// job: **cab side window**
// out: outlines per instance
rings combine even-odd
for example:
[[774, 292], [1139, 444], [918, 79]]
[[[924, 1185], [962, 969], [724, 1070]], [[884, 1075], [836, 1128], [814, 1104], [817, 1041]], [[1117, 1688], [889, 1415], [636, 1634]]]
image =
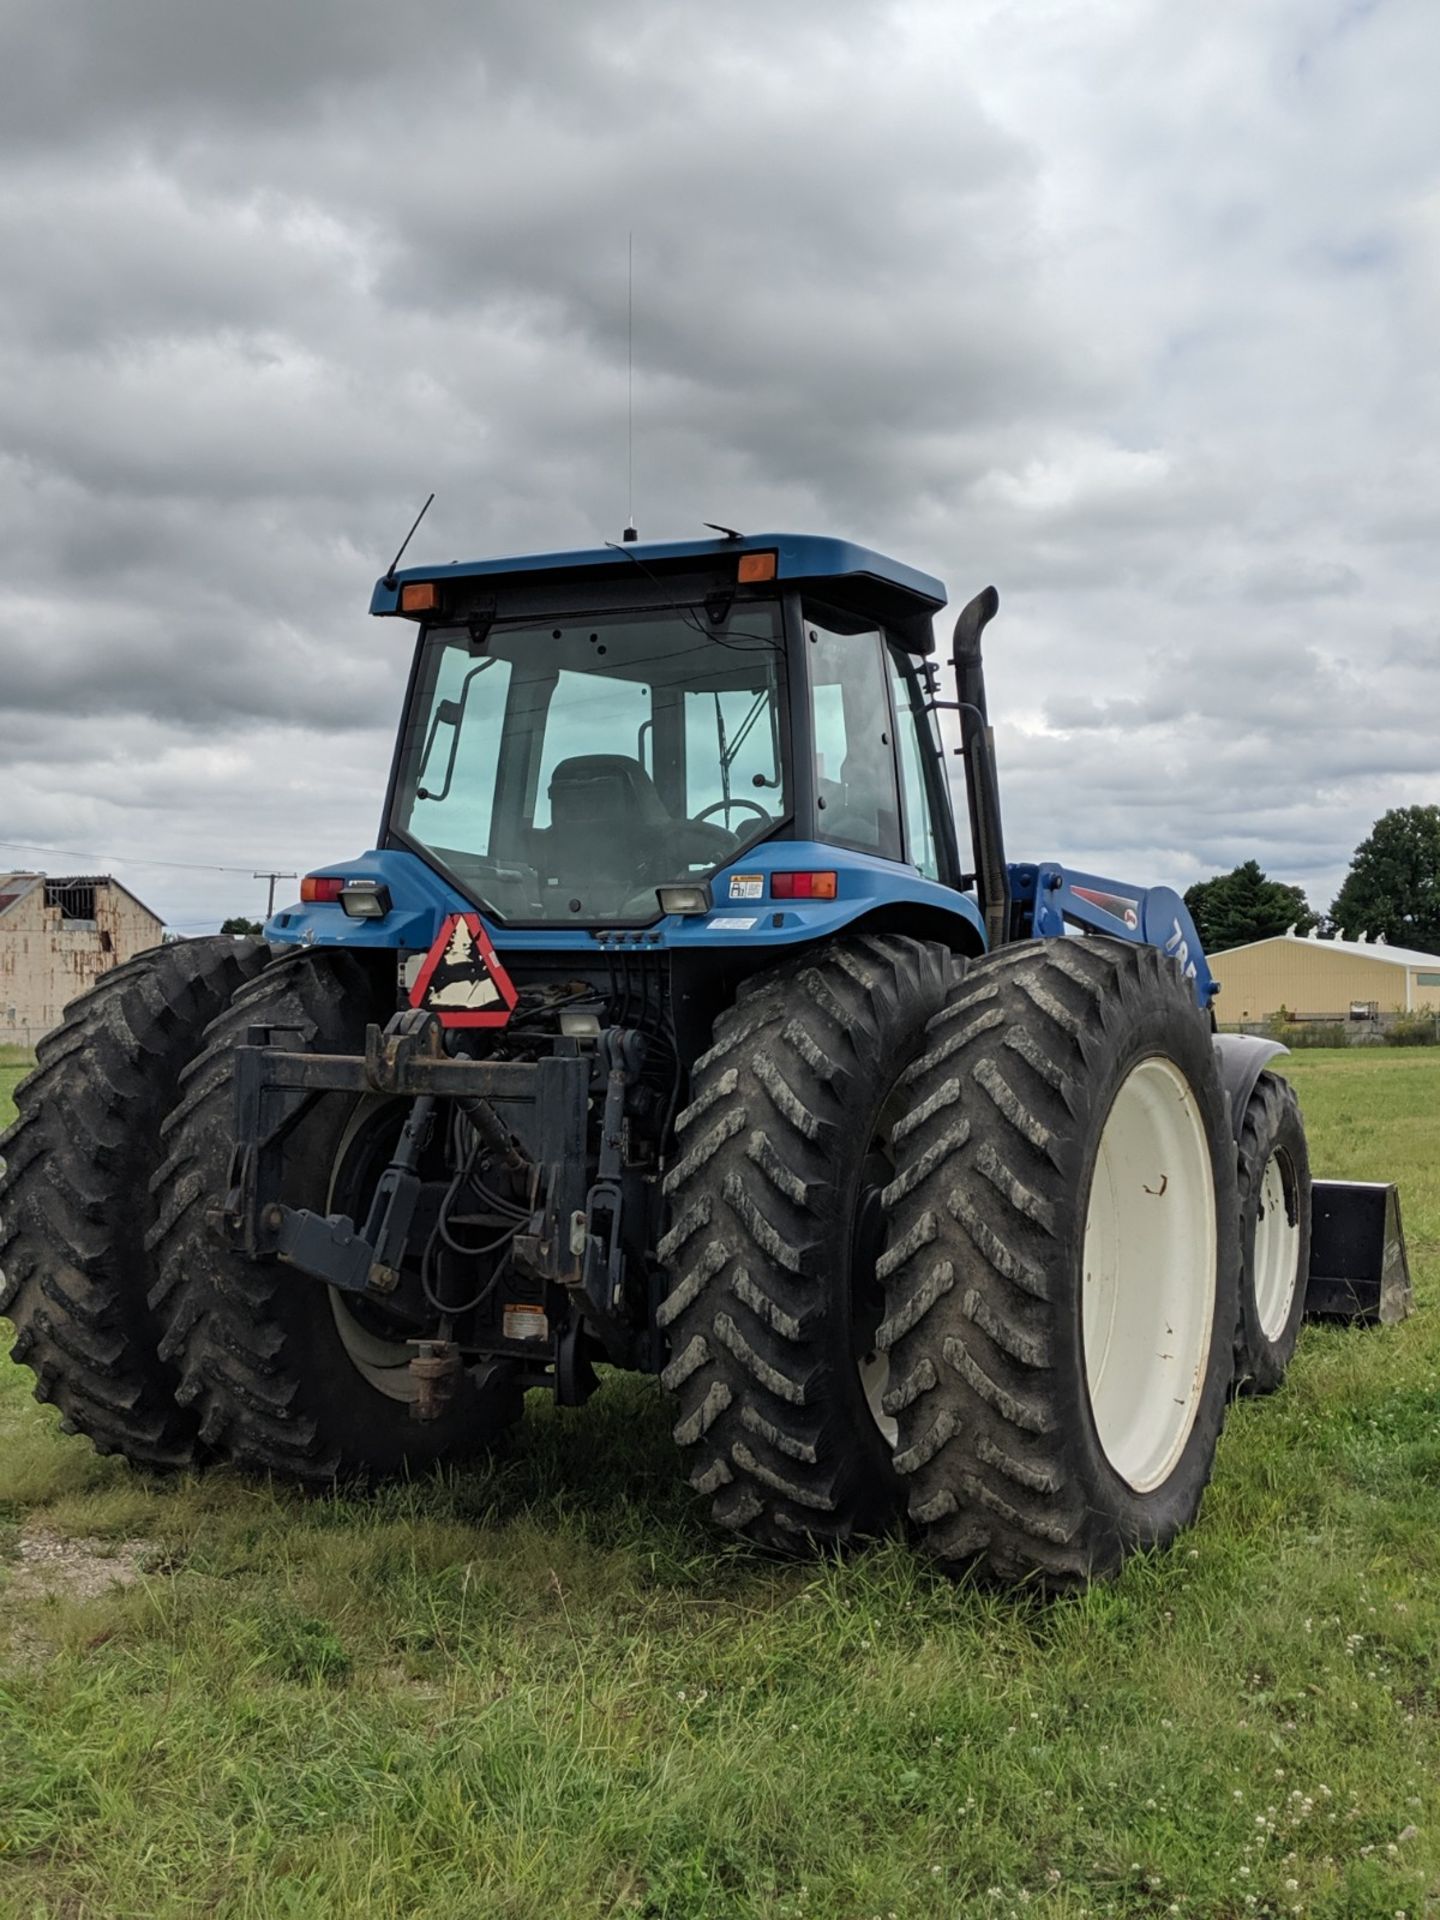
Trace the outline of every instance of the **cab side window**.
[[878, 630], [851, 623], [831, 610], [808, 606], [803, 613], [814, 744], [818, 834], [821, 839], [894, 860], [902, 857], [900, 808], [886, 686], [885, 646]]
[[926, 779], [927, 762], [933, 761], [935, 748], [921, 680], [912, 659], [894, 645], [889, 650], [893, 695], [897, 721], [906, 857], [925, 877], [938, 881], [941, 876], [931, 802], [931, 788]]

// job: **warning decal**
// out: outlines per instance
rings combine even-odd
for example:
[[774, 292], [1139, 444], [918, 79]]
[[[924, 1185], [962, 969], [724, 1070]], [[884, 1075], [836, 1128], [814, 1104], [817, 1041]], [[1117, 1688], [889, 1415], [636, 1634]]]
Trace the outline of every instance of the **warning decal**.
[[1134, 930], [1139, 927], [1138, 900], [1082, 886], [1073, 886], [1072, 891], [1074, 896], [1085, 901], [1122, 922], [1127, 928]]
[[453, 914], [445, 921], [419, 972], [410, 993], [410, 1005], [435, 1013], [444, 1027], [496, 1027], [506, 1025], [517, 1001], [517, 991], [499, 960], [477, 914]]

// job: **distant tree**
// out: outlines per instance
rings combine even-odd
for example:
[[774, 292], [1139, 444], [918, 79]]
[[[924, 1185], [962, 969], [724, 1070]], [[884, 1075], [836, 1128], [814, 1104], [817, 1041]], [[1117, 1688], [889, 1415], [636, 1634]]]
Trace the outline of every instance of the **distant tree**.
[[1191, 886], [1184, 895], [1206, 952], [1211, 954], [1284, 933], [1292, 925], [1303, 934], [1316, 924], [1301, 887], [1269, 879], [1253, 859], [1229, 872]]
[[261, 935], [262, 931], [262, 923], [238, 916], [225, 919], [220, 929], [221, 934], [237, 937]]
[[1440, 805], [1418, 805], [1387, 810], [1355, 852], [1349, 872], [1330, 910], [1330, 921], [1352, 939], [1363, 933], [1428, 953], [1440, 953]]

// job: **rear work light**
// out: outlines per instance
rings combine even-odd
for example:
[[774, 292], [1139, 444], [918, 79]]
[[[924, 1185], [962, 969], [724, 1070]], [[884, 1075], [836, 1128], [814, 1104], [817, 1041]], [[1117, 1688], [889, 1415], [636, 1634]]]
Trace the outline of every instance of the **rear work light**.
[[677, 885], [666, 885], [657, 889], [657, 897], [661, 910], [666, 913], [687, 916], [708, 914], [712, 903], [708, 885]]
[[835, 871], [801, 871], [797, 872], [774, 872], [771, 876], [771, 896], [777, 899], [835, 899], [837, 892], [837, 875]]
[[343, 890], [350, 884], [346, 878], [317, 875], [306, 875], [301, 882], [300, 895], [302, 903], [323, 904], [332, 904], [340, 901]]
[[342, 883], [339, 901], [348, 917], [378, 919], [386, 917], [390, 911], [392, 903], [388, 888], [382, 882], [366, 879], [353, 879]]

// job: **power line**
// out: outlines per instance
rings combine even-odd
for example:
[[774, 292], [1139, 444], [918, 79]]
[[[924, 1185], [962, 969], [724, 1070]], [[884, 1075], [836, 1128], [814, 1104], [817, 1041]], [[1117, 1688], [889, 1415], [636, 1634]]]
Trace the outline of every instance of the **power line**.
[[151, 859], [138, 856], [120, 856], [81, 852], [69, 849], [0, 840], [0, 846], [8, 850], [38, 852], [75, 860], [94, 865], [134, 865], [169, 869], [239, 874], [247, 874], [251, 877], [266, 877], [264, 872], [257, 874], [252, 866], [239, 866]]

